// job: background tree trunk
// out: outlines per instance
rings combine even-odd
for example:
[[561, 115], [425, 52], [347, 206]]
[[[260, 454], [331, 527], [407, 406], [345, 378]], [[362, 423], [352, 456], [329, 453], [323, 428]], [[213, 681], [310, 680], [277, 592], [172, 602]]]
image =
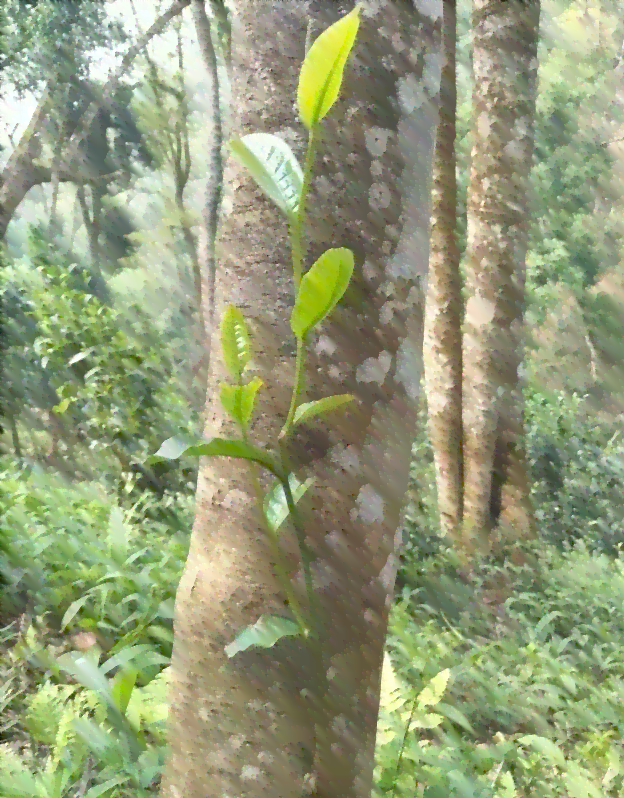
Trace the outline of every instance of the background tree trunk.
[[528, 491], [521, 441], [521, 394], [518, 378], [521, 349], [522, 312], [529, 212], [528, 207], [528, 179], [533, 155], [539, 9], [539, 0], [475, 0], [473, 16], [473, 60], [474, 66], [472, 167], [468, 203], [468, 296], [464, 341], [464, 410], [464, 520], [468, 544], [500, 522], [508, 522], [522, 530], [531, 525]]
[[[275, 560], [254, 505], [255, 489], [247, 467], [229, 459], [201, 463], [196, 516], [188, 562], [177, 594], [170, 732], [171, 755], [162, 784], [163, 797], [207, 798], [214, 795], [298, 797], [304, 790], [325, 798], [370, 797], [382, 653], [396, 565], [394, 538], [408, 477], [422, 371], [422, 280], [427, 272], [431, 168], [441, 65], [439, 8], [428, 3], [421, 13], [403, 2], [364, 3], [356, 46], [346, 68], [341, 96], [323, 127], [309, 201], [308, 265], [333, 245], [351, 247], [357, 265], [352, 286], [310, 352], [306, 399], [349, 391], [355, 395], [354, 409], [298, 432], [288, 457], [297, 473], [317, 480], [302, 508], [317, 595], [321, 645], [311, 651], [293, 637], [268, 650], [246, 651], [228, 661], [223, 649], [241, 629], [265, 613], [284, 611], [284, 597], [274, 576]], [[231, 209], [224, 221], [216, 288], [216, 319], [227, 303], [235, 303], [248, 318], [256, 342], [255, 361], [266, 387], [262, 390], [252, 438], [265, 444], [275, 440], [287, 412], [293, 376], [294, 348], [288, 321], [293, 301], [288, 230], [284, 219], [235, 161], [226, 170], [226, 193], [234, 186]], [[271, 132], [285, 137], [302, 160], [305, 142], [293, 109], [308, 24], [304, 3], [237, 2], [231, 31], [234, 133]], [[224, 368], [215, 350], [209, 386], [207, 436], [232, 432], [214, 392]], [[316, 36], [353, 6], [326, 1], [308, 4]], [[300, 566], [290, 528], [281, 534], [298, 594], [302, 594]]]
[[425, 319], [424, 355], [430, 441], [434, 454], [441, 533], [457, 540], [462, 518], [462, 341], [461, 334], [462, 312], [461, 280], [459, 270], [460, 257], [456, 234], [457, 214], [457, 190], [455, 144], [456, 138], [456, 0], [444, 0], [443, 44], [444, 64], [442, 68], [440, 114], [435, 149], [429, 272]]

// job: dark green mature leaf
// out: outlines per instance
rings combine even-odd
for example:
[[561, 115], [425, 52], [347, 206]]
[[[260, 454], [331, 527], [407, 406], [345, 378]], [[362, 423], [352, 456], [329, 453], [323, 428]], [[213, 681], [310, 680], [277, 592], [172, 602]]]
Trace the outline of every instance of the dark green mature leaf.
[[246, 628], [236, 636], [235, 640], [225, 648], [226, 655], [230, 658], [236, 654], [251, 647], [268, 648], [272, 647], [277, 641], [286, 636], [297, 636], [302, 634], [302, 630], [297, 622], [292, 619], [279, 616], [264, 615], [254, 624]]

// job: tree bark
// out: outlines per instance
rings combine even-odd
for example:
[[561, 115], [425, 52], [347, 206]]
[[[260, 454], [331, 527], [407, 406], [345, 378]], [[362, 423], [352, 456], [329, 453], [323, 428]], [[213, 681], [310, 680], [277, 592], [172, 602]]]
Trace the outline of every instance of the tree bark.
[[210, 22], [206, 14], [205, 0], [192, 0], [196, 32], [202, 59], [210, 81], [210, 97], [209, 104], [211, 119], [208, 148], [209, 152], [207, 182], [201, 223], [197, 256], [199, 273], [200, 303], [200, 318], [202, 322], [208, 369], [212, 348], [211, 344], [214, 322], [215, 288], [217, 263], [215, 250], [223, 187], [223, 164], [222, 153], [223, 135], [221, 113], [220, 86], [217, 65], [217, 58], [213, 42]]
[[[244, 628], [266, 613], [284, 613], [285, 599], [275, 575], [275, 560], [256, 511], [254, 486], [247, 466], [223, 458], [201, 462], [196, 514], [188, 562], [177, 593], [169, 740], [171, 753], [162, 783], [162, 798], [222, 796], [296, 798], [304, 791], [325, 798], [370, 798], [382, 654], [396, 566], [394, 537], [407, 484], [422, 372], [422, 281], [427, 274], [430, 183], [440, 77], [440, 9], [428, 3], [420, 11], [404, 2], [364, 2], [356, 47], [346, 66], [341, 96], [323, 126], [308, 203], [310, 227], [305, 246], [309, 265], [329, 247], [346, 246], [354, 251], [356, 266], [353, 283], [310, 353], [306, 375], [306, 399], [351, 391], [356, 398], [352, 409], [298, 432], [288, 455], [298, 477], [314, 476], [316, 483], [300, 506], [311, 555], [321, 646], [310, 648], [292, 637], [269, 649], [248, 650], [228, 661], [223, 648]], [[229, 161], [225, 185], [233, 185], [232, 209], [223, 221], [216, 289], [217, 319], [227, 302], [239, 306], [248, 320], [256, 342], [254, 360], [265, 384], [252, 430], [254, 441], [274, 442], [288, 411], [295, 353], [288, 321], [293, 302], [287, 222], [235, 161]], [[293, 107], [310, 14], [318, 34], [353, 6], [326, 1], [310, 3], [250, 0], [236, 3], [232, 29], [233, 129], [238, 134], [261, 131], [284, 136], [302, 161], [305, 141]], [[210, 374], [206, 436], [232, 433], [214, 391], [225, 370], [216, 348]], [[280, 536], [300, 601], [304, 601], [300, 563], [289, 526]]]
[[467, 546], [471, 547], [497, 524], [511, 524], [520, 533], [530, 527], [531, 518], [521, 432], [521, 390], [518, 373], [521, 358], [522, 318], [529, 211], [528, 182], [533, 153], [538, 34], [540, 5], [538, 0], [475, 0], [473, 23], [474, 90], [473, 95], [473, 150], [468, 206], [467, 286], [468, 298], [463, 346], [464, 366], [463, 384], [464, 520]]
[[430, 441], [434, 454], [441, 533], [458, 539], [462, 516], [462, 341], [461, 334], [462, 312], [461, 282], [459, 268], [460, 257], [456, 234], [457, 214], [457, 190], [455, 144], [456, 136], [456, 0], [444, 0], [443, 44], [444, 58], [441, 79], [440, 119], [438, 125], [435, 151], [429, 272], [425, 319], [424, 355]]

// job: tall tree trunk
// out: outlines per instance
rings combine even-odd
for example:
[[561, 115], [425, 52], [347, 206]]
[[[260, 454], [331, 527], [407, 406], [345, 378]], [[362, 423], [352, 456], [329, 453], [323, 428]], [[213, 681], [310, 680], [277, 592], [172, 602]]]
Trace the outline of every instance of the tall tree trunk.
[[496, 524], [509, 522], [521, 528], [530, 524], [526, 471], [521, 444], [521, 393], [517, 374], [521, 355], [521, 338], [528, 223], [528, 182], [533, 150], [539, 16], [539, 0], [475, 0], [473, 22], [473, 61], [474, 65], [472, 166], [468, 202], [468, 297], [464, 341], [463, 413], [464, 491], [464, 519], [467, 544], [471, 547]]
[[[196, 515], [188, 561], [177, 594], [170, 731], [170, 757], [162, 783], [162, 797], [206, 798], [216, 795], [298, 797], [305, 791], [324, 798], [370, 798], [382, 653], [396, 564], [394, 537], [407, 484], [422, 370], [422, 279], [426, 276], [431, 172], [440, 73], [440, 11], [427, 4], [422, 13], [402, 2], [364, 3], [356, 47], [347, 64], [341, 97], [323, 126], [309, 200], [308, 265], [330, 246], [350, 246], [357, 265], [352, 285], [310, 354], [306, 395], [309, 400], [348, 390], [356, 396], [353, 410], [299, 429], [288, 456], [298, 474], [317, 480], [300, 506], [313, 565], [321, 645], [310, 649], [294, 637], [269, 649], [247, 650], [228, 661], [223, 650], [239, 631], [266, 613], [283, 611], [285, 599], [275, 575], [275, 560], [255, 508], [255, 488], [248, 469], [237, 461], [221, 459], [201, 463]], [[217, 319], [228, 301], [240, 306], [249, 321], [256, 342], [254, 360], [265, 383], [251, 435], [263, 444], [275, 439], [287, 414], [295, 361], [288, 316], [293, 303], [288, 230], [285, 220], [235, 161], [228, 164], [226, 185], [234, 185], [232, 210], [224, 220], [216, 287]], [[231, 31], [234, 132], [272, 132], [288, 139], [302, 161], [304, 140], [293, 107], [307, 31], [306, 4], [248, 0], [237, 2]], [[216, 348], [211, 369], [206, 435], [213, 436], [232, 432], [213, 390], [225, 369]], [[318, 34], [342, 14], [334, 1], [320, 0], [308, 8]], [[303, 579], [289, 529], [281, 537], [299, 596]]]
[[208, 369], [212, 348], [211, 344], [214, 322], [216, 271], [216, 238], [223, 186], [223, 172], [222, 149], [223, 137], [221, 111], [220, 88], [217, 57], [212, 37], [211, 25], [206, 13], [205, 0], [192, 0], [195, 28], [202, 58], [210, 79], [210, 98], [209, 103], [211, 119], [208, 148], [209, 152], [207, 183], [199, 238], [198, 257], [200, 314], [207, 353], [207, 363]]
[[461, 525], [462, 513], [462, 345], [461, 331], [462, 311], [461, 280], [459, 270], [460, 255], [456, 235], [457, 213], [457, 190], [455, 144], [456, 136], [456, 0], [444, 0], [443, 43], [444, 61], [441, 78], [440, 116], [435, 149], [429, 272], [425, 319], [424, 356], [430, 439], [434, 454], [441, 532], [457, 540]]

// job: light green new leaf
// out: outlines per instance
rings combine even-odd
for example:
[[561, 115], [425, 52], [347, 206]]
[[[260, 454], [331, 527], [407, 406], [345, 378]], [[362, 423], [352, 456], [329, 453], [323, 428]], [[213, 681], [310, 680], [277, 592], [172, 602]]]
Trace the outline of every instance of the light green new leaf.
[[302, 634], [302, 630], [297, 622], [291, 619], [279, 616], [263, 615], [256, 623], [246, 628], [236, 636], [234, 641], [225, 647], [225, 653], [230, 658], [236, 654], [253, 646], [263, 648], [270, 648], [279, 640], [286, 636], [297, 636]]
[[530, 747], [545, 758], [561, 767], [566, 766], [566, 759], [560, 747], [555, 743], [549, 739], [538, 735], [529, 734], [518, 738], [518, 742], [522, 744]]
[[221, 323], [221, 341], [224, 360], [226, 367], [235, 378], [240, 379], [243, 372], [251, 358], [250, 338], [244, 318], [240, 310], [234, 306], [228, 306], [223, 315]]
[[264, 383], [259, 377], [254, 377], [250, 382], [245, 385], [241, 386], [241, 409], [243, 422], [243, 426], [247, 427], [252, 416], [258, 391], [263, 387]]
[[156, 454], [146, 459], [146, 462], [152, 463], [164, 459], [174, 460], [184, 456], [222, 456], [248, 460], [256, 462], [265, 467], [279, 478], [280, 474], [276, 465], [270, 455], [260, 448], [247, 443], [241, 440], [230, 440], [216, 437], [206, 441], [191, 443], [184, 439], [174, 437], [165, 441]]
[[422, 729], [432, 729], [438, 727], [444, 720], [443, 716], [435, 713], [427, 713], [412, 720], [409, 727], [409, 732], [419, 728]]
[[297, 96], [300, 118], [306, 129], [312, 129], [326, 116], [338, 97], [342, 82], [345, 63], [353, 47], [359, 25], [359, 8], [357, 5], [353, 10], [328, 28], [314, 41], [304, 60], [300, 73]]
[[352, 277], [354, 266], [354, 255], [348, 248], [334, 248], [326, 251], [313, 265], [301, 280], [290, 321], [292, 330], [296, 337], [303, 340], [310, 330], [331, 313], [344, 294]]
[[296, 410], [293, 420], [294, 425], [306, 422], [312, 418], [325, 414], [349, 402], [353, 401], [353, 396], [349, 394], [336, 395], [300, 405]]
[[220, 387], [220, 400], [223, 407], [239, 424], [242, 424], [241, 401], [241, 386], [221, 382]]
[[114, 678], [111, 688], [111, 692], [112, 698], [116, 706], [122, 715], [126, 716], [126, 712], [138, 675], [138, 670], [134, 668], [120, 671]]
[[417, 702], [420, 707], [433, 706], [439, 703], [446, 689], [450, 675], [450, 669], [445, 669], [436, 675], [422, 691], [418, 697]]
[[276, 135], [261, 133], [255, 133], [231, 139], [230, 144], [233, 154], [249, 171], [262, 191], [290, 218], [294, 217], [298, 211], [303, 181], [303, 173], [297, 158], [288, 144]]
[[245, 385], [239, 385], [233, 386], [226, 383], [221, 383], [220, 388], [220, 399], [224, 408], [243, 428], [247, 427], [251, 418], [255, 404], [256, 396], [258, 392], [264, 383], [259, 377], [255, 377], [250, 382]]
[[[263, 504], [263, 509], [267, 523], [273, 532], [276, 532], [284, 522], [288, 516], [289, 510], [284, 489], [282, 482], [278, 480], [265, 497]], [[293, 474], [289, 474], [289, 483], [294, 502], [296, 505], [315, 481], [312, 477], [308, 479], [303, 483], [299, 482]]]

